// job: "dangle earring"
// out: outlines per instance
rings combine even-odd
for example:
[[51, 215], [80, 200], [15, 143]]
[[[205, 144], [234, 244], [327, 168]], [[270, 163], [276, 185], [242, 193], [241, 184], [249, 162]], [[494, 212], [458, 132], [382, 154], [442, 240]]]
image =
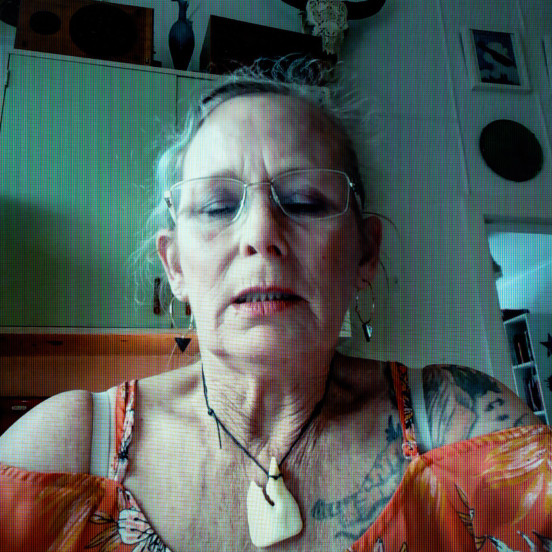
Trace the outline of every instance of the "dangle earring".
[[370, 324], [372, 315], [374, 311], [375, 305], [375, 300], [372, 285], [368, 283], [371, 293], [372, 297], [371, 304], [371, 310], [368, 321], [363, 320], [360, 314], [358, 302], [359, 300], [359, 294], [357, 293], [355, 301], [355, 310], [361, 323], [365, 338], [368, 344], [371, 340], [373, 332], [373, 328]]
[[[176, 336], [175, 339], [176, 344], [182, 353], [184, 352], [191, 340], [189, 336], [195, 328], [194, 319], [193, 313], [191, 313], [188, 303], [186, 303], [186, 313], [190, 312], [190, 318], [189, 325], [185, 333], [181, 336]], [[171, 329], [176, 327], [174, 320], [173, 311], [173, 302], [177, 297], [173, 296], [169, 304], [168, 312], [169, 312], [170, 325]], [[174, 348], [171, 354], [171, 359], [174, 352]]]

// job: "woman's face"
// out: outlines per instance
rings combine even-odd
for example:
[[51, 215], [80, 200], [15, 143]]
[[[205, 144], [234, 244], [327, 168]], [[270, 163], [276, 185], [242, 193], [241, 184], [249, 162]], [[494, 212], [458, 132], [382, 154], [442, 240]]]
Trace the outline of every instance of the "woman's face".
[[[202, 353], [209, 350], [218, 354], [235, 353], [252, 355], [258, 359], [296, 355], [306, 351], [314, 354], [329, 352], [335, 347], [342, 322], [355, 290], [365, 286], [375, 272], [381, 232], [379, 221], [373, 218], [360, 225], [352, 210], [353, 194], [345, 215], [330, 220], [299, 223], [287, 217], [272, 201], [268, 185], [248, 189], [246, 204], [237, 220], [220, 233], [212, 235], [202, 232], [184, 216], [179, 216], [175, 233], [163, 231], [158, 234], [158, 250], [168, 275], [173, 292], [179, 299], [189, 301], [195, 319]], [[246, 183], [267, 182], [279, 174], [296, 169], [323, 168], [343, 170], [341, 140], [333, 126], [319, 111], [296, 99], [273, 95], [255, 95], [235, 98], [224, 102], [209, 115], [193, 139], [182, 162], [182, 178], [186, 180], [222, 174], [234, 177]], [[285, 298], [251, 302], [252, 295], [243, 303], [245, 291], [252, 290], [261, 291], [286, 292]]]

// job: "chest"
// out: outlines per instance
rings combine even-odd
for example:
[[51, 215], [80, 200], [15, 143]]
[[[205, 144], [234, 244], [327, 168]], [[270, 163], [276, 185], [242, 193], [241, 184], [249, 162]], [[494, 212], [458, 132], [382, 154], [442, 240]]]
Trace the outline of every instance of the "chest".
[[[210, 448], [194, 430], [180, 437], [181, 448], [166, 444], [179, 442], [178, 438], [141, 442], [143, 457], [156, 459], [146, 467], [137, 462], [129, 471], [124, 484], [137, 500], [144, 514], [162, 540], [173, 552], [211, 549], [245, 551], [257, 549], [251, 543], [247, 522], [246, 499], [250, 481], [247, 477], [243, 457], [237, 453], [233, 461], [219, 462], [217, 448]], [[332, 550], [343, 551], [354, 542], [372, 525], [391, 498], [401, 480], [407, 465], [402, 453], [398, 417], [392, 415], [365, 441], [350, 440], [346, 431], [336, 434], [290, 464], [301, 468], [283, 472], [286, 486], [298, 503], [304, 528], [299, 535], [272, 547], [271, 551]]]

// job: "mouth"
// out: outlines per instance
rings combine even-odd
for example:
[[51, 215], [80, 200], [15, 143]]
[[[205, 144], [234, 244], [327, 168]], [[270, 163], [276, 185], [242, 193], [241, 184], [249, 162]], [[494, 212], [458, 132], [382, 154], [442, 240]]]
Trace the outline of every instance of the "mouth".
[[290, 290], [273, 287], [268, 288], [253, 288], [243, 291], [234, 299], [233, 303], [238, 304], [259, 303], [285, 301], [287, 302], [300, 300], [300, 297]]

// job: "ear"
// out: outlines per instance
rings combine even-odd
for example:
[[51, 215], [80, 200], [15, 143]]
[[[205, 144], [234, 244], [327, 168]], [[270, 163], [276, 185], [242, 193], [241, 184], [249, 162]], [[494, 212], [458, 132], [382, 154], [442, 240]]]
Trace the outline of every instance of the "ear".
[[372, 216], [361, 220], [360, 224], [362, 249], [363, 253], [358, 268], [356, 285], [357, 289], [365, 289], [375, 276], [378, 267], [380, 250], [382, 238], [382, 225], [380, 219], [376, 216]]
[[176, 231], [172, 230], [164, 229], [157, 232], [156, 241], [157, 251], [167, 276], [173, 295], [182, 302], [186, 302], [188, 300], [181, 266], [178, 251], [176, 240]]

